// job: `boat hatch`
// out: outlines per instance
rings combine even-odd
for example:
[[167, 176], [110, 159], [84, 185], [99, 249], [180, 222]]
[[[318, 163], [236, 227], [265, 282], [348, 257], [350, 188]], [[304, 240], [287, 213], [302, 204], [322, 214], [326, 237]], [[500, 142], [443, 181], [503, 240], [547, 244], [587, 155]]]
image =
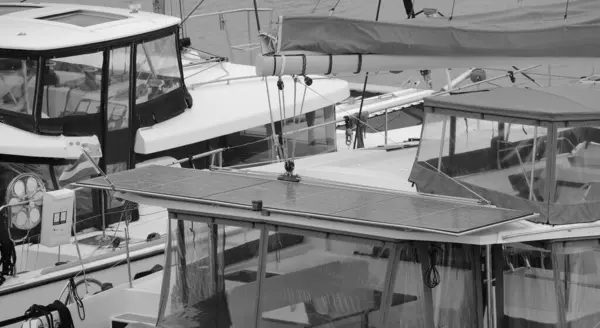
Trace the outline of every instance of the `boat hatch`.
[[18, 12], [33, 9], [40, 8], [42, 7], [33, 6], [29, 6], [9, 5], [0, 5], [0, 16], [4, 15]]
[[[186, 200], [192, 202], [212, 202], [234, 206], [249, 206], [253, 201], [261, 200], [265, 208], [274, 213], [290, 213], [305, 217], [317, 217], [335, 222], [357, 224], [390, 229], [405, 230], [427, 231], [451, 235], [462, 235], [521, 219], [529, 214], [517, 211], [479, 206], [474, 203], [465, 203], [410, 194], [398, 194], [307, 183], [295, 183], [260, 177], [244, 176], [221, 172], [213, 172], [156, 166], [150, 166], [113, 174], [108, 177], [118, 191], [143, 195], [153, 195], [167, 199]], [[79, 183], [80, 186], [96, 188], [108, 188], [106, 180], [98, 178]]]
[[600, 161], [600, 91], [581, 85], [570, 86], [534, 88], [505, 88], [426, 98], [424, 102], [426, 115], [417, 157], [409, 179], [422, 192], [480, 199], [484, 198], [496, 206], [540, 213], [539, 222], [557, 224], [590, 222], [598, 220], [597, 214], [600, 210]]
[[105, 23], [126, 19], [128, 18], [127, 16], [119, 15], [108, 13], [103, 13], [87, 10], [76, 10], [69, 12], [37, 18], [43, 20], [54, 21], [84, 27]]

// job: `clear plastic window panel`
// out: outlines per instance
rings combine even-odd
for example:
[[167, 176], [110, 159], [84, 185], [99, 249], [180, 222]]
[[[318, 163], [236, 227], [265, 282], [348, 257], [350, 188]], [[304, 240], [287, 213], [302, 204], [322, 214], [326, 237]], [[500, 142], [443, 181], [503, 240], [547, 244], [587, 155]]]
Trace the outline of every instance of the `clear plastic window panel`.
[[100, 112], [100, 105], [102, 78], [102, 70], [103, 56], [102, 52], [97, 52], [89, 54], [57, 58], [46, 61], [44, 69], [44, 79], [42, 103], [42, 118], [57, 118], [75, 115], [81, 115], [96, 114]]
[[[224, 166], [266, 163], [274, 160], [296, 157], [294, 158], [332, 152], [337, 150], [335, 126], [333, 122], [335, 118], [335, 106], [328, 106], [309, 113], [301, 114], [286, 120], [284, 124], [280, 121], [274, 123], [275, 133], [278, 137], [279, 147], [273, 142], [273, 126], [268, 124], [248, 129], [238, 133], [231, 134], [225, 137], [227, 144], [232, 148], [223, 152]], [[320, 125], [327, 122], [331, 122], [331, 124]]]
[[[372, 256], [374, 248], [383, 249], [383, 243], [343, 240], [299, 233], [276, 236], [276, 244], [284, 244], [289, 246], [274, 253], [269, 254], [266, 266], [266, 276], [261, 293], [261, 316], [258, 327], [289, 327], [293, 326], [314, 327], [357, 327], [380, 326], [382, 310], [380, 306], [385, 288], [385, 276], [388, 265], [388, 258]], [[232, 298], [240, 305], [249, 295], [240, 290], [239, 297]], [[295, 237], [298, 245], [291, 244]], [[270, 236], [274, 236], [275, 232], [271, 231]]]
[[556, 175], [556, 190], [554, 199], [550, 200], [560, 205], [576, 204], [587, 203], [599, 203], [600, 197], [600, 129], [591, 126], [587, 127], [559, 128], [557, 132]]
[[[163, 278], [168, 283], [168, 288], [163, 288], [159, 310], [158, 327], [203, 327], [208, 323], [214, 324], [219, 321], [219, 326], [247, 327], [255, 312], [258, 295], [256, 287], [260, 230], [227, 225], [215, 225], [198, 222], [170, 220], [171, 231], [169, 253], [170, 260], [167, 264]], [[255, 292], [244, 299], [239, 309], [235, 303], [239, 290], [246, 290], [254, 288]], [[238, 317], [235, 313], [251, 313], [251, 317]]]
[[441, 175], [451, 177], [464, 186], [471, 185], [489, 190], [523, 198], [534, 201], [546, 201], [548, 190], [546, 175], [547, 127], [458, 117], [428, 113], [424, 125], [417, 162], [424, 167]]
[[504, 327], [569, 327], [578, 328], [597, 326], [600, 321], [600, 311], [597, 303], [600, 298], [600, 244], [597, 238], [586, 240], [575, 240], [540, 244], [536, 246], [523, 244], [508, 244], [503, 249], [503, 283], [504, 307], [503, 316]]
[[178, 63], [178, 55], [176, 45], [176, 35], [170, 35], [170, 36], [137, 45], [136, 66], [137, 77], [136, 86], [136, 104], [140, 104], [176, 89], [180, 87], [182, 83], [181, 74]]
[[398, 245], [399, 260], [394, 283], [394, 292], [392, 296], [386, 326], [388, 328], [404, 327], [415, 328], [445, 327], [449, 328], [480, 327], [479, 323], [482, 316], [478, 314], [478, 302], [482, 301], [477, 289], [477, 277], [482, 277], [475, 271], [481, 268], [475, 247], [461, 244], [418, 242], [408, 242]]
[[130, 74], [130, 61], [131, 47], [125, 47], [110, 50], [109, 81], [107, 105], [107, 125], [108, 131], [113, 131], [128, 128], [129, 122]]
[[29, 115], [33, 115], [35, 89], [36, 85], [37, 65], [37, 61], [15, 59], [11, 58], [0, 58], [0, 110]]

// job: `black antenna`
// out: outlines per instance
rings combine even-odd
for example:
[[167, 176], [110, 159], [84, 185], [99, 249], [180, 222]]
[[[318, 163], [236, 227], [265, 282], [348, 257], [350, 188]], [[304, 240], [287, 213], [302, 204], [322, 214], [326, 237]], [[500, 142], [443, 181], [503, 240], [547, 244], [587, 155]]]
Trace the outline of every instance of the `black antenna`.
[[568, 14], [568, 12], [569, 0], [567, 0], [565, 9], [564, 18], [566, 21]]

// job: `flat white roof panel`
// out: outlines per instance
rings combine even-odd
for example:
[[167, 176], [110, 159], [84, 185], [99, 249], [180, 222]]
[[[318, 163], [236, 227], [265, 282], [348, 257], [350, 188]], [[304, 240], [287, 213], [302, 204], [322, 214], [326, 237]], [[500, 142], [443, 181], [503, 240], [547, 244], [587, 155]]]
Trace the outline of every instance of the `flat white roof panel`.
[[[38, 51], [67, 48], [125, 38], [155, 31], [174, 26], [180, 23], [180, 19], [175, 17], [140, 11], [134, 14], [127, 9], [71, 4], [57, 4], [43, 3], [31, 5], [29, 10], [14, 10], [15, 7], [25, 7], [29, 6], [22, 3], [5, 3], [0, 5], [0, 32], [2, 38], [0, 42], [0, 49], [32, 51]], [[93, 13], [96, 18], [93, 25], [81, 26], [82, 13]], [[126, 17], [123, 19], [98, 19], [103, 13], [105, 17]], [[53, 16], [60, 19], [49, 19]], [[79, 13], [76, 18], [73, 13]]]

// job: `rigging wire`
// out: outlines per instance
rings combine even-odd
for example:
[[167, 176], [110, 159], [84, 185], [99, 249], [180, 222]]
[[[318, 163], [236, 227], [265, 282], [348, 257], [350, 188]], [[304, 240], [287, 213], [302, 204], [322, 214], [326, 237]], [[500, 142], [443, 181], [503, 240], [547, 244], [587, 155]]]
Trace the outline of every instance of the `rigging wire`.
[[253, 4], [254, 8], [256, 22], [258, 33], [262, 32], [261, 31], [259, 15], [258, 10], [257, 1], [255, 0], [253, 0]]
[[[179, 0], [179, 4], [180, 18], [183, 19], [184, 13], [184, 2], [183, 0]], [[182, 37], [185, 38], [186, 36], [186, 30], [185, 26], [182, 26], [181, 33], [182, 33]]]
[[[300, 113], [296, 116], [295, 114], [294, 119], [294, 126], [295, 126], [300, 123], [300, 115], [301, 117], [303, 111], [306, 94], [306, 93], [308, 89], [307, 83], [312, 83], [312, 80], [311, 82], [307, 82], [307, 80], [310, 81], [308, 77], [305, 76], [305, 80], [304, 89], [302, 100], [300, 107]], [[295, 157], [296, 143], [298, 135], [294, 139], [292, 153], [292, 161], [294, 161]], [[296, 81], [295, 86], [297, 85], [298, 81], [296, 78]]]
[[[201, 0], [193, 9], [185, 18], [186, 19], [183, 19], [179, 25], [182, 26], [193, 13], [202, 5], [205, 0]], [[180, 9], [181, 11], [181, 7], [180, 5]]]
[[[353, 149], [356, 149], [357, 143], [357, 141], [359, 137], [359, 133], [361, 132], [359, 128], [360, 126], [360, 120], [364, 103], [364, 98], [368, 81], [369, 73], [367, 72], [366, 71], [362, 94], [360, 106], [357, 118], [358, 118], [357, 124], [356, 126], [354, 142]], [[375, 21], [379, 20], [380, 11], [381, 7], [381, 0], [379, 0], [378, 3], [376, 14]]]
[[329, 16], [332, 16], [335, 10], [341, 1], [342, 0], [338, 0], [334, 6], [329, 10]]
[[317, 8], [320, 4], [321, 0], [318, 0], [316, 4], [313, 9], [312, 8], [311, 14], [314, 14]]
[[455, 7], [456, 0], [453, 0], [453, 2], [451, 12], [449, 19], [450, 22], [453, 18], [454, 11]]

